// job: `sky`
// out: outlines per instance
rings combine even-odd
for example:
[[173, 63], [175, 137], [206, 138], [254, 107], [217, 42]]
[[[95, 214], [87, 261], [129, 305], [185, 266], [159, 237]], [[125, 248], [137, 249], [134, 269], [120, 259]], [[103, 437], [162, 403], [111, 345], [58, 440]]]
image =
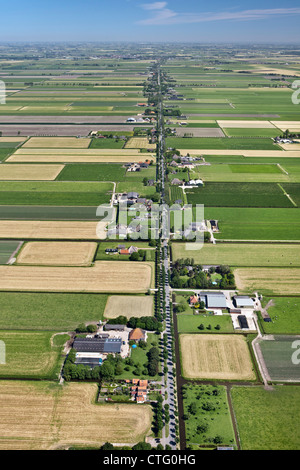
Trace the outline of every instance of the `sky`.
[[8, 2], [0, 1], [0, 42], [71, 41], [82, 41], [109, 42], [114, 41], [137, 42], [185, 42], [208, 43], [287, 43], [300, 44], [300, 1], [288, 0], [284, 2], [277, 0], [252, 0], [251, 3], [244, 0], [215, 0], [211, 2], [192, 0], [149, 1], [145, 0], [51, 0], [15, 0]]

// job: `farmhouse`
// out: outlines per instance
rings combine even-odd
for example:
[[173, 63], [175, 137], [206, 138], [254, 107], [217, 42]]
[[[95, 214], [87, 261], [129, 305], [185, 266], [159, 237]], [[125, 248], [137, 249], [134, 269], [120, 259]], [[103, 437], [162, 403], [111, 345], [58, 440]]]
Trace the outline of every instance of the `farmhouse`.
[[138, 342], [141, 341], [145, 341], [146, 339], [146, 335], [145, 331], [139, 328], [134, 328], [136, 329], [131, 330], [129, 334], [129, 340], [132, 341]]

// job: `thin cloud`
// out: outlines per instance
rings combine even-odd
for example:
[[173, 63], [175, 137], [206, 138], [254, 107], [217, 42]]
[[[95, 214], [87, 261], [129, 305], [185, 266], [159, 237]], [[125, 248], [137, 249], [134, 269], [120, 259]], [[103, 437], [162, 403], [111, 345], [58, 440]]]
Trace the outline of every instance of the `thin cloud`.
[[167, 8], [167, 2], [156, 2], [152, 4], [145, 4], [149, 7], [146, 9], [144, 4], [142, 8], [155, 12], [154, 16], [138, 22], [139, 24], [148, 25], [165, 25], [180, 24], [195, 23], [219, 21], [227, 21], [231, 20], [236, 21], [242, 21], [259, 20], [274, 17], [300, 15], [300, 8], [288, 8], [266, 9], [247, 10], [235, 12], [230, 11], [217, 13], [213, 12], [195, 13], [181, 13], [179, 14]]

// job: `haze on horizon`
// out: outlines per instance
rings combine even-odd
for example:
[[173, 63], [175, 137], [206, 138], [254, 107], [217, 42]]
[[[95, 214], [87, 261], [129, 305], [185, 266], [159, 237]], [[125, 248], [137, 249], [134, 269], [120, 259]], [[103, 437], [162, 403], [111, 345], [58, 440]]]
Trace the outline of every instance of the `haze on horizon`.
[[190, 0], [180, 1], [114, 0], [107, 2], [100, 0], [73, 0], [42, 2], [34, 0], [27, 2], [16, 0], [12, 5], [2, 6], [1, 15], [0, 42], [83, 42], [158, 42], [233, 43], [290, 43], [295, 44], [300, 43], [300, 5], [294, 0], [284, 2], [266, 0], [262, 3], [257, 0], [253, 0], [250, 4], [244, 0], [238, 2], [217, 0], [212, 4]]

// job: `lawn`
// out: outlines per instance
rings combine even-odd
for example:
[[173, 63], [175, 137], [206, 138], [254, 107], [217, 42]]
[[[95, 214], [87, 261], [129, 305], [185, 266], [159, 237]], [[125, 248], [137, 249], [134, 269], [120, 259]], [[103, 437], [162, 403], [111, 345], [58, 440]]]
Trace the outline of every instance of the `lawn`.
[[202, 446], [209, 446], [216, 447], [217, 445], [232, 446], [236, 447], [234, 432], [227, 400], [226, 388], [218, 385], [194, 385], [191, 384], [183, 386], [183, 393], [184, 419], [186, 435], [186, 440], [188, 448], [198, 449]]
[[261, 387], [246, 387], [234, 386], [231, 391], [232, 399], [240, 436], [242, 448], [244, 450], [300, 450], [300, 436], [299, 429], [297, 425], [300, 419], [300, 387], [294, 386], [275, 386], [273, 391], [268, 391]]
[[81, 323], [103, 320], [103, 315], [108, 296], [105, 294], [98, 294], [30, 293], [8, 292], [0, 292], [0, 302], [1, 306], [0, 329], [29, 330], [70, 331], [75, 329]]
[[[213, 315], [208, 312], [205, 314], [199, 314], [195, 315], [191, 314], [178, 314], [177, 317], [178, 333], [233, 333], [234, 331], [230, 315]], [[198, 327], [202, 324], [204, 327], [203, 331]], [[221, 329], [216, 329], [217, 325], [219, 325]]]

